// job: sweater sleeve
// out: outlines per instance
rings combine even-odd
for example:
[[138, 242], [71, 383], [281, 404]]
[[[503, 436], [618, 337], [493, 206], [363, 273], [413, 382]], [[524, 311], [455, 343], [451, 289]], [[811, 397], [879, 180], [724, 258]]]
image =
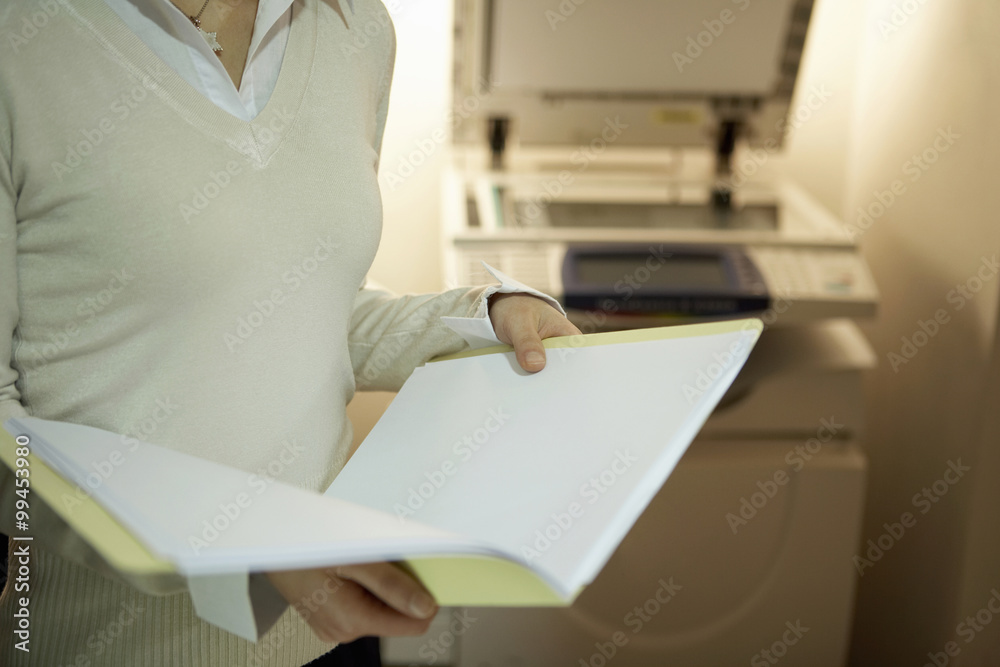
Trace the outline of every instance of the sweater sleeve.
[[519, 292], [540, 297], [565, 316], [564, 310], [556, 300], [521, 283], [484, 263], [487, 270], [499, 281], [498, 285], [454, 289], [438, 294], [412, 295], [398, 297], [383, 289], [364, 286], [359, 292], [355, 305], [349, 340], [350, 354], [358, 390], [398, 390], [414, 369], [434, 357], [459, 351], [467, 347], [475, 348], [499, 343], [488, 315], [488, 298], [495, 293]]
[[359, 290], [355, 303], [348, 340], [350, 357], [358, 390], [398, 390], [413, 370], [433, 357], [463, 350], [467, 344], [465, 339], [446, 325], [441, 316], [471, 318], [482, 317], [486, 311], [485, 298], [492, 289], [488, 287], [458, 288], [435, 294], [397, 296], [384, 289], [366, 286]]

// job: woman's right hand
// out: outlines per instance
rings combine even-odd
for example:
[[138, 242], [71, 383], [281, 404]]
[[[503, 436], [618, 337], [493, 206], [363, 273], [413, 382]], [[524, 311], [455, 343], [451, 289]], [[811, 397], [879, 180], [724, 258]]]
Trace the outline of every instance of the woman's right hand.
[[432, 596], [416, 581], [403, 571], [390, 563], [380, 562], [318, 569], [271, 572], [265, 574], [274, 587], [303, 617], [321, 640], [332, 643], [345, 643], [363, 636], [417, 636], [426, 632], [438, 608]]

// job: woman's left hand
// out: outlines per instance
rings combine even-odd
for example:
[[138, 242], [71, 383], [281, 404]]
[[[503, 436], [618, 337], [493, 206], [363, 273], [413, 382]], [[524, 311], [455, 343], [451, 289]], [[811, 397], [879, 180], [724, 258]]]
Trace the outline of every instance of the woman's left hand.
[[545, 349], [542, 344], [542, 339], [557, 336], [580, 335], [581, 331], [552, 306], [542, 299], [528, 294], [516, 292], [512, 293], [496, 293], [489, 298], [489, 316], [495, 332], [499, 340], [514, 347], [519, 365], [526, 371], [537, 372], [545, 366]]

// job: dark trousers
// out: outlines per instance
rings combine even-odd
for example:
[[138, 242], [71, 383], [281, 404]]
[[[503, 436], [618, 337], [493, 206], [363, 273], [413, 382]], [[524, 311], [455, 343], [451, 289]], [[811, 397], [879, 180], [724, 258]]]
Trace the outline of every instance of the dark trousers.
[[309, 663], [306, 667], [381, 667], [381, 662], [379, 646], [379, 639], [375, 637], [363, 637], [353, 642], [339, 645], [326, 654]]

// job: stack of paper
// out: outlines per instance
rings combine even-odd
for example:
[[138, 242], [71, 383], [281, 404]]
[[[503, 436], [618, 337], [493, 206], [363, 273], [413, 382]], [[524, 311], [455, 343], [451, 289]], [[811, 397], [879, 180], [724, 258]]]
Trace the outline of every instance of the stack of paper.
[[[84, 426], [30, 418], [10, 419], [3, 425], [12, 434], [28, 434], [32, 444], [32, 488], [114, 564], [134, 570], [162, 571], [166, 566], [188, 575], [221, 574], [388, 560], [405, 561], [442, 604], [488, 605], [568, 604], [597, 574], [669, 475], [742, 366], [762, 330], [757, 319], [545, 340], [548, 363], [537, 375], [521, 371], [509, 347], [492, 348], [433, 362], [415, 371], [382, 418], [324, 496], [276, 482], [262, 492], [249, 484], [247, 472], [141, 442], [109, 476], [91, 490], [92, 463], [108, 460], [123, 446], [119, 435]], [[67, 513], [58, 500], [78, 484], [97, 502]], [[0, 457], [14, 467], [14, 439], [3, 433]]]

